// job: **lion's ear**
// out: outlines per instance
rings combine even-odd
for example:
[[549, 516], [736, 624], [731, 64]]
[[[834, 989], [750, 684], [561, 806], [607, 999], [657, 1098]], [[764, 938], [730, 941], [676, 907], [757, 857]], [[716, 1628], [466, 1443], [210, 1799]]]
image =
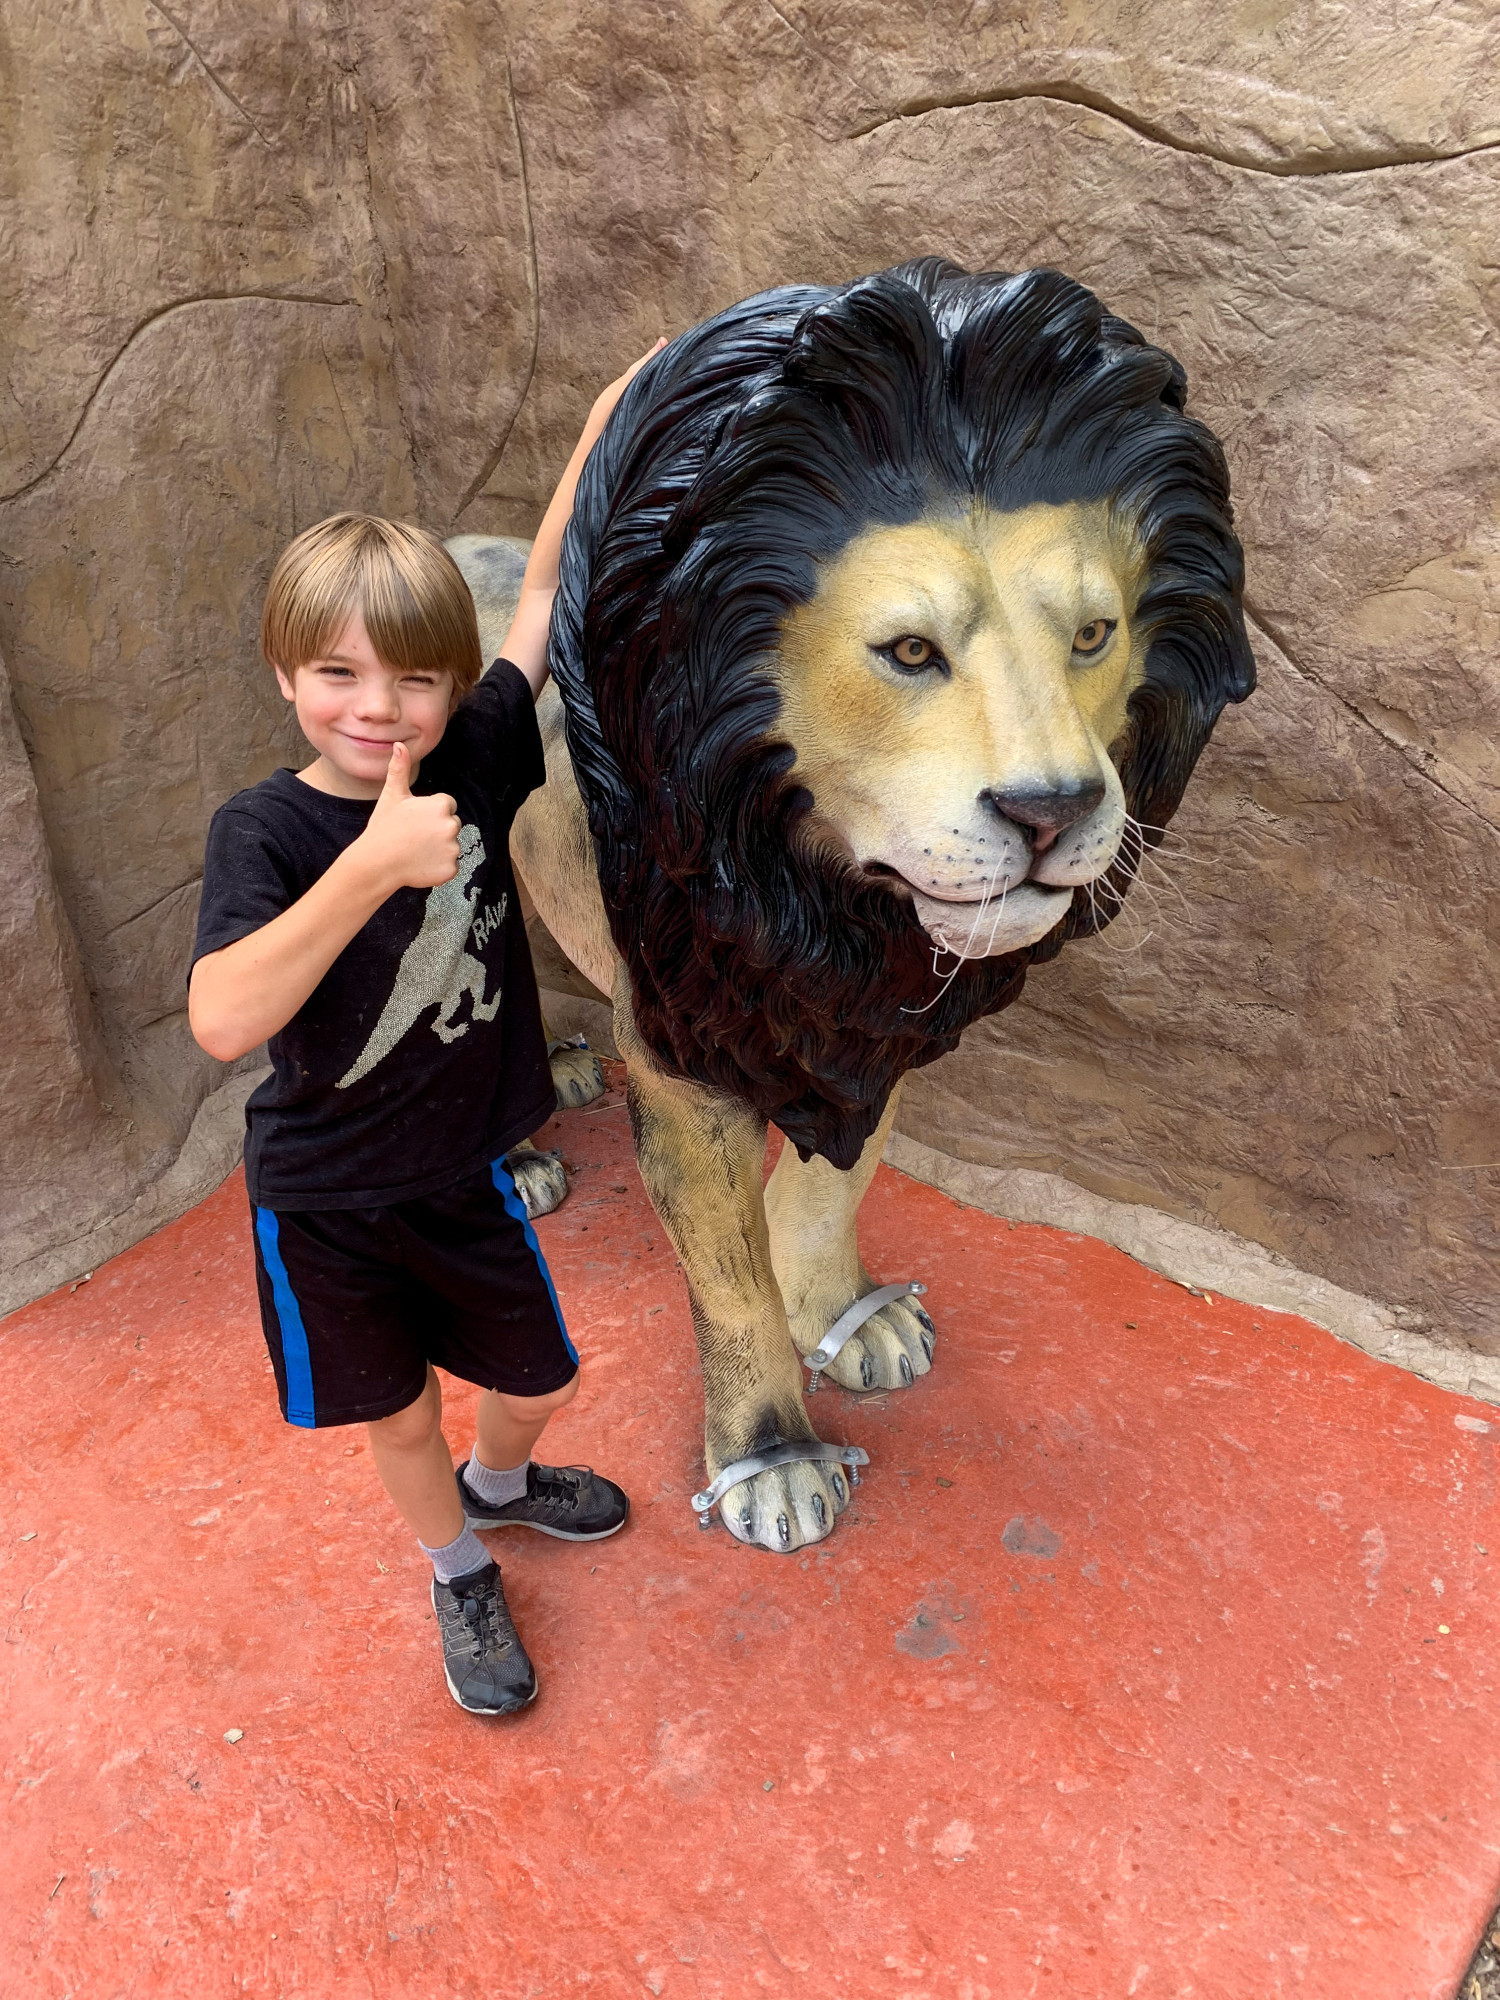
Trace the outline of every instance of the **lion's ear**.
[[850, 286], [805, 313], [796, 328], [782, 364], [783, 382], [835, 407], [869, 463], [905, 465], [927, 457], [947, 427], [942, 422], [944, 343], [926, 302], [911, 286], [884, 272]]

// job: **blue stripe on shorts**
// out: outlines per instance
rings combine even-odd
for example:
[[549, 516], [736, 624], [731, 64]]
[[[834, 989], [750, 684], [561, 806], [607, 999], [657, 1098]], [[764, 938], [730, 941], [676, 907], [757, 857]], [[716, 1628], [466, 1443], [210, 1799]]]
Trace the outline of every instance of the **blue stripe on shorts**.
[[280, 1331], [286, 1387], [286, 1418], [291, 1424], [312, 1429], [316, 1424], [309, 1346], [300, 1308], [294, 1293], [279, 1246], [279, 1222], [274, 1212], [257, 1206], [256, 1229], [264, 1265], [271, 1282]]
[[507, 1214], [521, 1224], [526, 1242], [535, 1258], [552, 1303], [564, 1344], [570, 1359], [577, 1365], [580, 1358], [570, 1338], [549, 1270], [528, 1216], [523, 1199], [501, 1157], [491, 1165], [492, 1182], [502, 1198]]

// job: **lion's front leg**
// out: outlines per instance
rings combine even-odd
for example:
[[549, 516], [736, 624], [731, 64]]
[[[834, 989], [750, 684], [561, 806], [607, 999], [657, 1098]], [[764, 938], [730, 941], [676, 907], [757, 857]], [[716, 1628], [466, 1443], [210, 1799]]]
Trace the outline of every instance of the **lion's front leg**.
[[[706, 1404], [705, 1449], [710, 1481], [728, 1465], [779, 1444], [817, 1441], [803, 1403], [803, 1378], [772, 1265], [761, 1189], [766, 1129], [755, 1113], [729, 1097], [666, 1076], [654, 1065], [635, 1031], [627, 1000], [616, 1005], [616, 1037], [627, 1064], [629, 1105], [641, 1174], [686, 1275], [703, 1371]], [[825, 1538], [849, 1498], [848, 1478], [838, 1466], [803, 1462], [764, 1470], [728, 1489], [720, 1503], [721, 1517], [736, 1538], [786, 1552]]]
[[[764, 1193], [772, 1255], [794, 1342], [802, 1354], [812, 1353], [848, 1307], [877, 1288], [860, 1259], [857, 1236], [858, 1209], [878, 1166], [895, 1115], [897, 1091], [893, 1091], [882, 1118], [853, 1168], [844, 1172], [815, 1157], [804, 1164], [790, 1143], [784, 1149]], [[914, 1298], [891, 1300], [854, 1332], [825, 1372], [847, 1389], [868, 1390], [908, 1387], [931, 1367], [935, 1334], [932, 1320]]]

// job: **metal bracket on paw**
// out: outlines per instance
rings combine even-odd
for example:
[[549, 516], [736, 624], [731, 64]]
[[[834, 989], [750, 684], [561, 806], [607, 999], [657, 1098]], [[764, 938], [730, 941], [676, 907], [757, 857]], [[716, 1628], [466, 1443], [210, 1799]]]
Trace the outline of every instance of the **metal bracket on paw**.
[[835, 1445], [814, 1440], [779, 1445], [751, 1455], [724, 1468], [706, 1489], [692, 1496], [691, 1504], [698, 1515], [700, 1528], [710, 1528], [712, 1509], [732, 1487], [760, 1473], [786, 1464], [803, 1463], [835, 1463], [848, 1467], [851, 1487], [859, 1485], [859, 1467], [869, 1464], [869, 1455], [862, 1447], [848, 1445]]
[[830, 1365], [847, 1341], [864, 1323], [885, 1306], [900, 1298], [925, 1294], [926, 1288], [922, 1283], [911, 1281], [888, 1284], [878, 1288], [852, 1304], [836, 1321], [817, 1348], [803, 1357], [804, 1363], [811, 1371], [808, 1394], [819, 1389], [821, 1372]]

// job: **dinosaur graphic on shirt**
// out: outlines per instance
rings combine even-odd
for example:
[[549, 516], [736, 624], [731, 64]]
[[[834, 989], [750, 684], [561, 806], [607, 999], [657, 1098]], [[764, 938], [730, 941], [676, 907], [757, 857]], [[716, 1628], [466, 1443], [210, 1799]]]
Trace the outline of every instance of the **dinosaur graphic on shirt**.
[[[362, 1052], [336, 1086], [344, 1089], [361, 1079], [395, 1048], [427, 1007], [438, 1006], [431, 1030], [446, 1044], [466, 1034], [470, 1023], [453, 1021], [463, 996], [470, 996], [472, 1021], [487, 1022], [495, 1018], [501, 1003], [501, 993], [485, 1001], [486, 967], [467, 947], [480, 892], [469, 885], [487, 857], [478, 828], [464, 823], [459, 834], [460, 862], [455, 876], [429, 891], [420, 930], [403, 953], [389, 997]], [[487, 933], [503, 920], [506, 898], [502, 896], [496, 916], [486, 911]]]

